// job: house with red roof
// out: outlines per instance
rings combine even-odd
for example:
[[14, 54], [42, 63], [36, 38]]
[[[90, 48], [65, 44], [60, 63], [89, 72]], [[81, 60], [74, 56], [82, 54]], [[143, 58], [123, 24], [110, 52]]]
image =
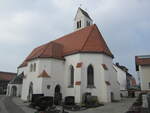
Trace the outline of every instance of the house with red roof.
[[131, 95], [134, 94], [133, 88], [134, 89], [136, 89], [137, 86], [136, 81], [133, 75], [129, 73], [128, 68], [125, 66], [121, 65], [117, 62], [118, 63], [114, 64], [114, 68], [116, 69], [117, 73], [118, 82], [120, 85], [120, 95], [123, 97], [128, 97], [126, 96], [131, 97], [129, 96], [133, 97], [135, 97]]
[[17, 75], [17, 73], [7, 72], [0, 71], [0, 94], [6, 94], [7, 88], [8, 83]]
[[96, 24], [93, 24], [93, 21], [87, 12], [80, 8], [79, 7], [77, 13], [74, 19], [74, 32], [70, 33], [55, 40], [49, 42], [34, 49], [25, 59], [18, 68], [18, 75], [23, 74], [23, 81], [22, 86], [21, 99], [26, 100], [31, 100], [33, 94], [44, 94], [44, 96], [52, 96], [56, 98], [60, 97], [64, 98], [68, 96], [73, 96], [76, 104], [77, 103], [85, 102], [84, 101], [83, 95], [87, 94], [87, 93], [93, 96], [97, 96], [98, 102], [110, 102], [113, 100], [120, 100], [120, 94], [119, 85], [117, 82], [117, 74], [113, 66], [113, 60], [114, 56], [108, 47], [105, 41]]
[[150, 55], [139, 55], [141, 56], [136, 56], [135, 58], [136, 70], [139, 78], [141, 90], [144, 91], [150, 91]]

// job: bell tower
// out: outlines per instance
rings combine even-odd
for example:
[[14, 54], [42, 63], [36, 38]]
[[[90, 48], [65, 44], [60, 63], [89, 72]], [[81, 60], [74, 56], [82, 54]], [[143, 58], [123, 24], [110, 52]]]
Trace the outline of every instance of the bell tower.
[[79, 7], [77, 11], [76, 15], [74, 19], [74, 27], [75, 31], [83, 28], [89, 26], [93, 24], [93, 20], [91, 18], [88, 13]]

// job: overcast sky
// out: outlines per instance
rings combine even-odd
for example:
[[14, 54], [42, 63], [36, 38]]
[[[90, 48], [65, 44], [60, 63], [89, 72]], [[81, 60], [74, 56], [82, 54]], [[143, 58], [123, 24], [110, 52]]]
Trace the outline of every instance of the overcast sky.
[[89, 13], [91, 17], [97, 25], [109, 47], [115, 57], [114, 62], [118, 62], [122, 65], [126, 65], [131, 73], [135, 74], [135, 55], [141, 55], [150, 54], [150, 0], [0, 0], [0, 71], [5, 71], [16, 72], [17, 67], [34, 48], [40, 45], [50, 41], [54, 39], [69, 33], [73, 31], [73, 20], [75, 16], [77, 10], [79, 6], [85, 10]]

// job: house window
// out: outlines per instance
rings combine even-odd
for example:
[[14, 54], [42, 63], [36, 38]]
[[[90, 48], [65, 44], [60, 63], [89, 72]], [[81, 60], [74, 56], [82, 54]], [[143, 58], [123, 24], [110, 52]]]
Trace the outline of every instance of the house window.
[[87, 87], [89, 88], [93, 88], [94, 86], [94, 70], [92, 65], [89, 65], [87, 69]]
[[148, 83], [149, 86], [149, 90], [150, 88], [150, 81], [149, 84]]
[[30, 72], [34, 71], [33, 70], [33, 64], [31, 64], [30, 67]]
[[77, 22], [77, 28], [80, 28], [81, 26], [81, 20]]
[[69, 87], [73, 87], [74, 85], [74, 67], [72, 66], [70, 66], [70, 80]]
[[34, 63], [34, 73], [36, 70], [36, 63]]
[[90, 22], [88, 20], [86, 24], [88, 25], [86, 26], [90, 26]]

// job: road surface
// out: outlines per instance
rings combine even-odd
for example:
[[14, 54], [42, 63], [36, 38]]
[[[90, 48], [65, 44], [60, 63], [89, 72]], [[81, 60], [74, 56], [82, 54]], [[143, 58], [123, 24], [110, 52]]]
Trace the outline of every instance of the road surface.
[[2, 96], [1, 94], [0, 99], [0, 113], [26, 113], [19, 107], [21, 106], [16, 105], [13, 101], [13, 99], [12, 101], [13, 97]]

